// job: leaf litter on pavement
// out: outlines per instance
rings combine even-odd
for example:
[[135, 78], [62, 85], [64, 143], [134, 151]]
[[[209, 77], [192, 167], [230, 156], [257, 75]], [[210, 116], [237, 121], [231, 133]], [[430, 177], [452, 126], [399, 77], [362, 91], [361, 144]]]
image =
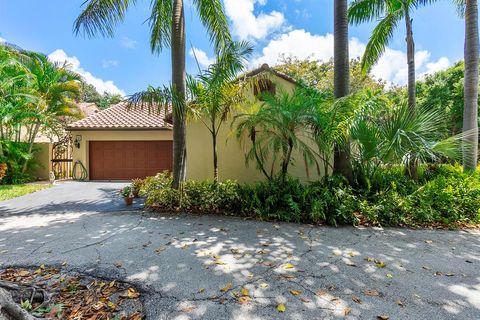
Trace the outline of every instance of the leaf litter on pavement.
[[37, 268], [9, 268], [0, 270], [0, 280], [27, 288], [40, 288], [51, 296], [49, 301], [19, 301], [15, 301], [37, 318], [60, 319], [82, 319], [97, 320], [104, 319], [137, 320], [144, 319], [143, 308], [138, 290], [122, 282], [115, 280], [109, 281], [66, 271], [59, 268], [41, 266]]

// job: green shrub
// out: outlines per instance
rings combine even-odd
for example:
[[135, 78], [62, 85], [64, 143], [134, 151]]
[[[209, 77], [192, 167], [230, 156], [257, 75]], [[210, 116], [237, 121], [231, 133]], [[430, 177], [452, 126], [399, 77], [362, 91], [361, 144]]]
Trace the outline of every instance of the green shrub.
[[467, 174], [456, 171], [448, 171], [451, 173], [445, 177], [443, 172], [434, 179], [429, 181], [415, 192], [408, 196], [408, 201], [410, 217], [412, 223], [438, 223], [450, 225], [456, 223], [480, 223], [480, 174], [478, 171], [472, 174]]
[[211, 213], [240, 215], [265, 220], [311, 223], [326, 223], [336, 225], [365, 223], [372, 225], [394, 226], [405, 225], [415, 226], [431, 224], [454, 225], [461, 223], [480, 223], [480, 172], [465, 174], [459, 166], [448, 165], [430, 166], [421, 166], [418, 183], [404, 176], [404, 168], [396, 167], [381, 170], [374, 176], [368, 189], [354, 190], [344, 178], [336, 176], [324, 178], [320, 181], [303, 185], [298, 179], [290, 178], [258, 182], [251, 184], [240, 184], [234, 181], [218, 182], [189, 180], [183, 183], [180, 191], [171, 188], [172, 179], [168, 173], [162, 173], [146, 179], [142, 189], [142, 194], [146, 195], [146, 204], [156, 210], [171, 212], [181, 211], [205, 214]]

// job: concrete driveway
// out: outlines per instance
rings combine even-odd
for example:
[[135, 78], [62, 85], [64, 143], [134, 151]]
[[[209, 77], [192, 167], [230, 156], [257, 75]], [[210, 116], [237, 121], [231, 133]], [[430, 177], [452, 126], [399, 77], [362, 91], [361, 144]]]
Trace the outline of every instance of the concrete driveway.
[[135, 210], [142, 208], [142, 201], [135, 201], [133, 207], [126, 207], [123, 200], [118, 194], [119, 189], [129, 184], [128, 183], [116, 182], [82, 182], [67, 181], [63, 182], [56, 182], [53, 187], [20, 197], [0, 202], [0, 217], [12, 214], [43, 213], [47, 214], [56, 213], [79, 212], [88, 212], [92, 213], [116, 211]]
[[[334, 318], [375, 319], [379, 316], [387, 316], [391, 319], [479, 319], [480, 308], [480, 233], [476, 231], [450, 231], [394, 229], [333, 228], [291, 224], [250, 221], [231, 217], [152, 214], [140, 211], [111, 211], [122, 208], [112, 193], [120, 186], [87, 183], [61, 185], [14, 201], [0, 202], [0, 268], [15, 265], [21, 266], [56, 265], [67, 264], [62, 268], [108, 279], [119, 279], [134, 284], [141, 289], [148, 319], [330, 319]], [[247, 288], [250, 299], [238, 299], [242, 288]], [[26, 199], [52, 197], [27, 206]], [[285, 313], [277, 312], [277, 305], [284, 303]], [[65, 195], [65, 202], [59, 202], [58, 195]], [[78, 197], [66, 197], [73, 193]]]

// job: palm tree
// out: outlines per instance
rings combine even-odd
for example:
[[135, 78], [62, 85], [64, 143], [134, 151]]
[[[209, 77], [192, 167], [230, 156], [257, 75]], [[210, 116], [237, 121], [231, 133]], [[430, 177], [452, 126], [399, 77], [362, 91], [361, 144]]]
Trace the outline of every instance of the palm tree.
[[[334, 94], [335, 98], [341, 98], [349, 94], [350, 79], [349, 78], [350, 73], [349, 68], [348, 31], [347, 6], [347, 0], [335, 0], [334, 5]], [[343, 175], [351, 182], [353, 181], [353, 177], [350, 156], [350, 147], [347, 136], [342, 143], [335, 146], [334, 157], [334, 172]]]
[[[150, 40], [151, 51], [158, 54], [163, 48], [171, 47], [172, 69], [171, 87], [175, 92], [176, 98], [173, 106], [173, 187], [178, 188], [181, 181], [185, 180], [186, 170], [186, 135], [185, 118], [186, 108], [185, 104], [186, 84], [185, 57], [185, 33], [184, 0], [151, 0], [151, 13], [148, 19], [151, 31]], [[85, 34], [92, 36], [99, 34], [106, 36], [113, 36], [115, 25], [124, 20], [127, 10], [137, 2], [133, 0], [90, 0], [75, 22], [74, 29], [77, 34], [83, 29]], [[218, 52], [222, 48], [231, 40], [228, 24], [224, 11], [222, 0], [194, 0], [193, 5], [197, 10], [199, 16]]]
[[[80, 113], [74, 100], [80, 95], [80, 76], [68, 70], [68, 66], [50, 62], [45, 55], [31, 52], [27, 52], [25, 56], [29, 57], [23, 62], [28, 71], [28, 75], [31, 82], [31, 91], [30, 95], [32, 99], [30, 106], [31, 117], [29, 121], [23, 123], [27, 128], [28, 133], [27, 142], [29, 146], [28, 153], [31, 154], [35, 138], [41, 127], [52, 128], [58, 121], [60, 117], [71, 116], [76, 116]], [[27, 170], [28, 160], [23, 165], [23, 172]]]
[[247, 42], [232, 42], [210, 67], [196, 78], [188, 77], [187, 84], [187, 91], [191, 99], [191, 103], [189, 103], [189, 108], [205, 126], [211, 134], [212, 140], [214, 181], [218, 182], [218, 168], [217, 137], [220, 129], [227, 119], [232, 109], [239, 106], [245, 99], [245, 89], [241, 82], [237, 80], [237, 74], [244, 69], [246, 62], [246, 58], [252, 53], [253, 49], [251, 45]]
[[[205, 71], [200, 74], [197, 78], [187, 75], [186, 88], [186, 96], [185, 103], [186, 113], [202, 122], [211, 134], [212, 138], [214, 181], [218, 181], [218, 168], [217, 139], [220, 128], [224, 124], [233, 108], [245, 100], [244, 89], [243, 82], [237, 80], [238, 73], [242, 71], [246, 63], [246, 59], [251, 53], [253, 49], [248, 42], [230, 42], [217, 57], [216, 62]], [[130, 107], [148, 108], [149, 110], [163, 106], [171, 105], [178, 97], [173, 89], [168, 87], [159, 88], [149, 87], [144, 91], [136, 93], [129, 97], [129, 103]]]
[[[418, 163], [434, 162], [444, 159], [460, 160], [462, 156], [462, 141], [472, 133], [461, 134], [445, 138], [447, 115], [440, 110], [432, 110], [427, 107], [420, 108], [414, 112], [405, 104], [396, 106], [380, 92], [364, 92], [351, 99], [356, 106], [354, 114], [348, 126], [348, 131], [353, 145], [352, 150], [354, 150], [352, 156], [358, 176], [357, 181], [361, 183], [367, 183], [382, 166], [400, 164], [405, 165], [407, 174], [414, 179], [418, 179], [418, 172], [412, 170], [411, 162]], [[413, 167], [416, 171], [417, 166]]]
[[467, 170], [475, 170], [477, 165], [478, 153], [478, 90], [479, 54], [479, 42], [478, 19], [478, 5], [476, 0], [465, 0], [464, 14], [465, 18], [465, 48], [464, 55], [465, 65], [464, 88], [464, 107], [463, 132], [472, 132], [473, 134], [467, 136], [466, 141], [469, 147], [464, 150], [464, 168]]
[[362, 61], [362, 70], [366, 74], [380, 58], [393, 35], [395, 29], [402, 19], [405, 21], [406, 31], [408, 75], [408, 106], [414, 111], [416, 106], [415, 69], [415, 47], [413, 35], [411, 13], [413, 9], [435, 2], [434, 0], [354, 0], [348, 10], [348, 18], [350, 22], [356, 25], [367, 22], [371, 22], [380, 20], [374, 29], [366, 48]]
[[[292, 160], [293, 151], [300, 153], [307, 162], [316, 162], [316, 153], [308, 142], [312, 139], [312, 134], [306, 130], [315, 114], [323, 96], [307, 88], [297, 88], [293, 94], [283, 92], [278, 95], [264, 94], [262, 98], [263, 104], [257, 103], [247, 107], [244, 111], [236, 115], [232, 124], [235, 128], [236, 136], [241, 142], [248, 142], [250, 148], [246, 155], [247, 163], [253, 161], [269, 181], [279, 177], [283, 182], [287, 178], [288, 168]], [[269, 163], [271, 168], [266, 168]]]

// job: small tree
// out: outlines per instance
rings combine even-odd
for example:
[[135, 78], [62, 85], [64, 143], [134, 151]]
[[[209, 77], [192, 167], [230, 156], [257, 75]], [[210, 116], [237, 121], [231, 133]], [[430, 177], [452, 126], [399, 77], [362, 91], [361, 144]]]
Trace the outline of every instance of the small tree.
[[[313, 96], [313, 90], [305, 88], [298, 88], [291, 94], [282, 91], [279, 95], [266, 94], [262, 96], [263, 103], [254, 104], [234, 117], [234, 123], [237, 139], [251, 144], [246, 156], [246, 163], [253, 161], [269, 181], [278, 177], [283, 181], [287, 178], [289, 165], [291, 164], [293, 151], [298, 151], [310, 163], [317, 161], [316, 153], [308, 142], [311, 141], [312, 136], [308, 128], [320, 102], [321, 96]], [[270, 161], [270, 168], [266, 167]]]
[[245, 42], [232, 42], [218, 58], [215, 63], [207, 70], [201, 74], [197, 78], [187, 77], [187, 92], [189, 93], [191, 101], [189, 105], [190, 112], [194, 114], [203, 123], [210, 133], [212, 138], [214, 181], [218, 181], [218, 164], [217, 139], [219, 131], [227, 119], [232, 108], [240, 105], [245, 99], [245, 91], [241, 82], [236, 79], [238, 73], [242, 71], [246, 63], [246, 59], [251, 53], [253, 49], [249, 43]]

